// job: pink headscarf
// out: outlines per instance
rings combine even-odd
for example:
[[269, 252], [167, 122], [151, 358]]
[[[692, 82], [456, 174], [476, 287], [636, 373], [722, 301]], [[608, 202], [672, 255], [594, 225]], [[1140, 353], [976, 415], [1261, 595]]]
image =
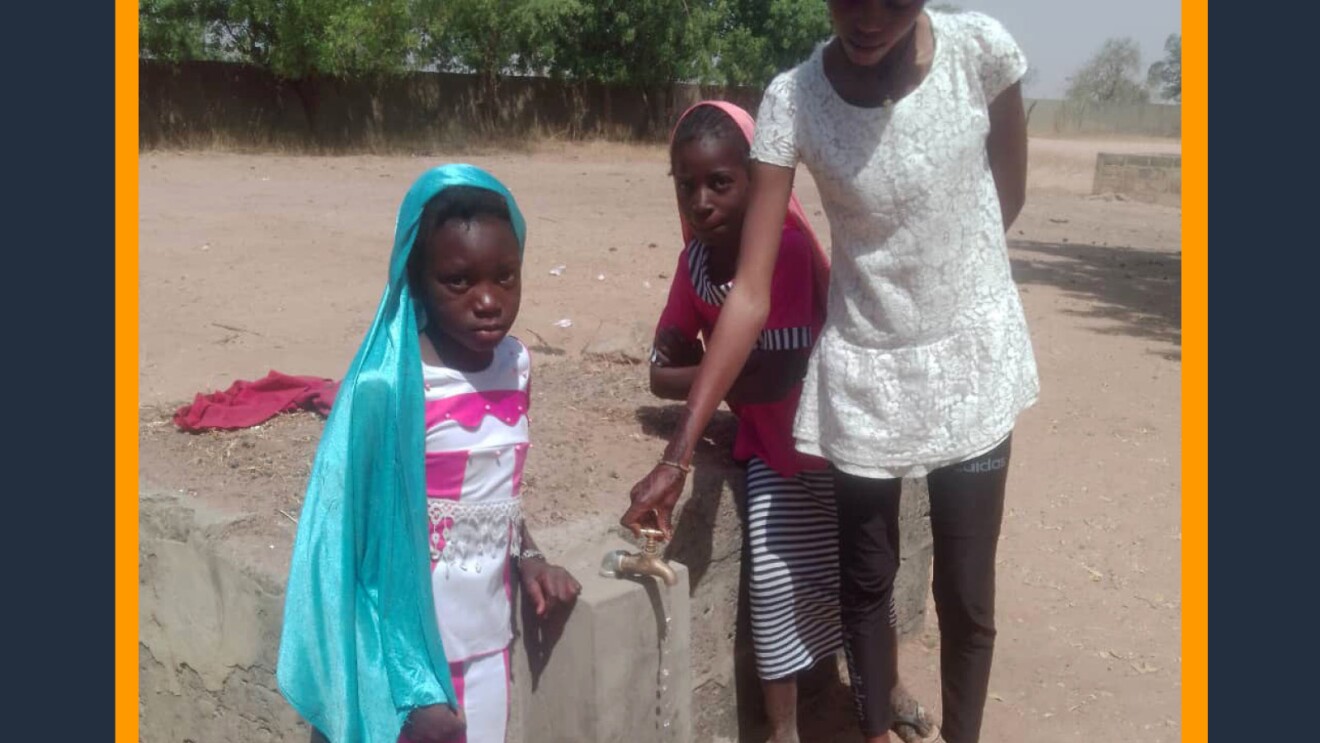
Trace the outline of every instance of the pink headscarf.
[[[822, 317], [826, 311], [829, 280], [829, 258], [812, 228], [796, 195], [791, 193], [787, 209], [786, 224], [792, 224], [807, 237], [813, 247], [815, 290], [815, 302]], [[725, 101], [713, 100], [704, 100], [694, 104], [681, 114], [671, 134], [671, 144], [679, 123], [690, 113], [699, 106], [713, 106], [724, 112], [738, 125], [750, 146], [754, 136], [755, 122], [751, 115], [741, 107]], [[692, 238], [692, 230], [683, 215], [683, 209], [679, 204], [679, 212], [684, 243], [690, 242]]]

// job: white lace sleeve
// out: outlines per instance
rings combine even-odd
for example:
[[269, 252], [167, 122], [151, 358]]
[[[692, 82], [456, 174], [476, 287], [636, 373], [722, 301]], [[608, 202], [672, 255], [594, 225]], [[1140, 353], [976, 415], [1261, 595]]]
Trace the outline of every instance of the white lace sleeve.
[[783, 167], [794, 168], [798, 162], [796, 102], [794, 98], [794, 88], [793, 71], [777, 75], [766, 89], [758, 110], [755, 132], [750, 152], [751, 158], [758, 161]]
[[1029, 68], [1026, 56], [1011, 35], [1000, 22], [984, 14], [970, 12], [962, 14], [969, 35], [975, 44], [980, 56], [979, 61], [980, 76], [987, 103], [995, 100], [1002, 92], [1022, 78]]

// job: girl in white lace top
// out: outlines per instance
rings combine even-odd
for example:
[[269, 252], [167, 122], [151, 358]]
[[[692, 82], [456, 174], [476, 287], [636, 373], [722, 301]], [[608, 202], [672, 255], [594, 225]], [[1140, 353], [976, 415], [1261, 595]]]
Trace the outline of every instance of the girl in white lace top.
[[1026, 127], [1019, 81], [1028, 68], [1021, 50], [1001, 24], [979, 13], [926, 11], [922, 0], [829, 0], [835, 36], [798, 66], [774, 78], [762, 99], [752, 151], [753, 186], [736, 277], [680, 426], [660, 465], [634, 488], [625, 524], [667, 523], [683, 484], [685, 467], [703, 428], [743, 364], [764, 321], [783, 218], [797, 163], [806, 164], [819, 188], [832, 235], [833, 268], [826, 325], [810, 359], [794, 431], [799, 451], [824, 457], [834, 466], [839, 512], [844, 636], [863, 732], [870, 741], [884, 741], [894, 717], [887, 701], [895, 680], [892, 587], [898, 563], [898, 504], [901, 477], [928, 478], [935, 549], [934, 591], [942, 629], [943, 737], [952, 743], [978, 740], [993, 648], [994, 554], [999, 532], [1011, 434], [1017, 415], [1038, 398], [1037, 371], [1020, 298], [1010, 272], [1005, 235], [1025, 199]]

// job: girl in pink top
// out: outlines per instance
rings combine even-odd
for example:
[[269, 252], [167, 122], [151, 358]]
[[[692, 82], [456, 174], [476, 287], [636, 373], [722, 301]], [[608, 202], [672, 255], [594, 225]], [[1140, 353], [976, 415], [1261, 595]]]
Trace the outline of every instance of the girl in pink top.
[[[768, 318], [753, 353], [725, 400], [740, 421], [732, 456], [747, 465], [747, 534], [751, 558], [749, 593], [753, 642], [775, 743], [798, 741], [795, 675], [841, 650], [837, 516], [831, 474], [826, 460], [797, 452], [792, 432], [806, 362], [825, 320], [829, 265], [824, 252], [794, 196], [783, 225]], [[724, 101], [703, 101], [681, 115], [671, 139], [671, 165], [685, 243], [656, 332], [650, 375], [652, 393], [666, 399], [685, 400], [703, 358], [702, 338], [709, 340], [732, 284], [749, 192], [749, 149], [755, 123], [745, 110]], [[897, 730], [904, 740], [917, 740], [934, 732], [926, 712], [898, 685], [892, 695]], [[622, 523], [632, 524], [636, 516], [631, 510]], [[663, 518], [659, 526], [668, 533], [670, 526]]]
[[[747, 535], [751, 557], [750, 585], [751, 623], [758, 670], [777, 741], [796, 740], [796, 674], [841, 649], [836, 519], [831, 478], [825, 461], [796, 452], [791, 432], [806, 361], [823, 323], [827, 262], [810, 227], [798, 209], [784, 224], [769, 318], [751, 359], [726, 400], [740, 421], [732, 455], [747, 466]], [[748, 151], [753, 124], [749, 114], [730, 103], [702, 102], [688, 110], [679, 120], [671, 141], [671, 165], [685, 241], [656, 333], [650, 377], [652, 392], [666, 399], [685, 400], [703, 355], [700, 337], [710, 338], [735, 269], [748, 183]]]

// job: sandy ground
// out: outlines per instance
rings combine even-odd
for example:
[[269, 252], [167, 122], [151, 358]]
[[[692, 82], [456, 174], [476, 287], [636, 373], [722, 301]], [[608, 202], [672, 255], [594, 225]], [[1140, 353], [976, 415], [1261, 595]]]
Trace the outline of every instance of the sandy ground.
[[[416, 174], [432, 164], [463, 159], [490, 169], [512, 187], [529, 219], [523, 311], [514, 330], [536, 353], [535, 446], [528, 464], [530, 518], [541, 524], [621, 511], [628, 487], [653, 461], [672, 409], [648, 397], [643, 368], [583, 356], [583, 349], [602, 340], [641, 344], [662, 306], [680, 245], [666, 160], [662, 149], [599, 144], [546, 146], [519, 153], [431, 153], [423, 156], [314, 158], [203, 153], [152, 153], [141, 155], [141, 327], [142, 477], [148, 484], [266, 503], [272, 522], [252, 528], [292, 528], [279, 511], [295, 512], [320, 423], [311, 416], [293, 416], [239, 435], [189, 437], [171, 431], [165, 412], [193, 395], [277, 371], [335, 377], [343, 373], [380, 296], [398, 201]], [[1179, 210], [1089, 195], [1097, 151], [1178, 151], [1177, 143], [1032, 140], [1029, 205], [1011, 232], [1011, 255], [1028, 314], [1042, 378], [1042, 401], [1022, 417], [1015, 438], [1008, 507], [998, 559], [999, 641], [984, 734], [985, 741], [1179, 740], [1180, 681], [1180, 225]], [[905, 647], [901, 665], [909, 686], [938, 710], [937, 640], [932, 626], [926, 637]], [[822, 235], [829, 234], [814, 183], [801, 171], [798, 192]]]

